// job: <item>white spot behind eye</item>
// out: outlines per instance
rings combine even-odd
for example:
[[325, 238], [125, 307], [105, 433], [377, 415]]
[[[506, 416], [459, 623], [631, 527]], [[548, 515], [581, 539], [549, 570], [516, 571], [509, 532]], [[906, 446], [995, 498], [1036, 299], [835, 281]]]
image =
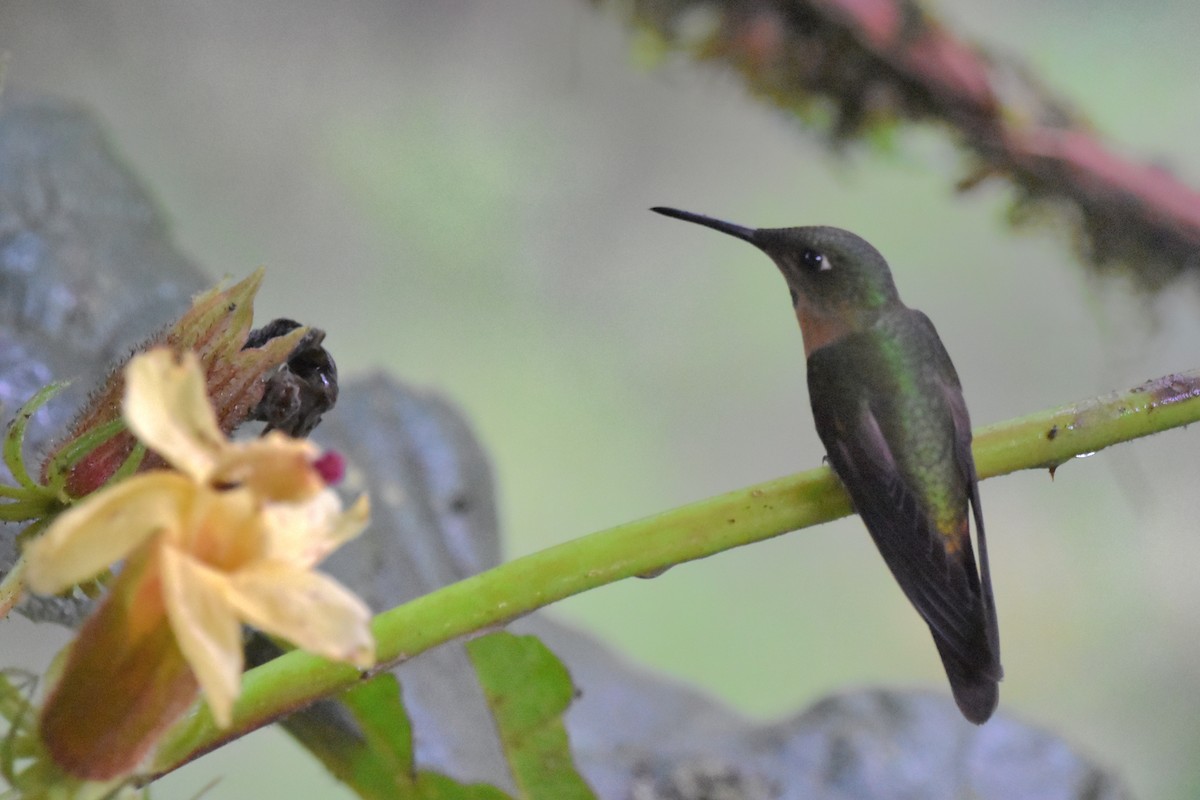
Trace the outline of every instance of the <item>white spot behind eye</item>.
[[800, 257], [801, 264], [804, 269], [822, 272], [832, 270], [832, 265], [826, 255], [820, 251], [813, 249], [806, 249], [801, 252]]

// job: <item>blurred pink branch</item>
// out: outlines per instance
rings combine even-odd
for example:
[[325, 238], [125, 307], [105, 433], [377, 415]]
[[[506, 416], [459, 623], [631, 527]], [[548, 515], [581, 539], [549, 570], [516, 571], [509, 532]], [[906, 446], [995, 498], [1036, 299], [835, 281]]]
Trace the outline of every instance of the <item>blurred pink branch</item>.
[[671, 46], [686, 47], [701, 58], [723, 61], [737, 68], [752, 91], [801, 116], [819, 99], [836, 106], [835, 142], [898, 120], [936, 120], [952, 129], [977, 162], [959, 188], [964, 190], [992, 175], [1006, 176], [1019, 191], [1013, 218], [1027, 220], [1051, 210], [1065, 208], [1079, 233], [1080, 252], [1095, 265], [1126, 264], [1143, 286], [1156, 289], [1185, 270], [1200, 271], [1200, 194], [1161, 168], [1128, 159], [1109, 146], [1061, 100], [1042, 87], [1025, 68], [1010, 59], [997, 59], [958, 38], [912, 0], [631, 0], [636, 22], [653, 30]]

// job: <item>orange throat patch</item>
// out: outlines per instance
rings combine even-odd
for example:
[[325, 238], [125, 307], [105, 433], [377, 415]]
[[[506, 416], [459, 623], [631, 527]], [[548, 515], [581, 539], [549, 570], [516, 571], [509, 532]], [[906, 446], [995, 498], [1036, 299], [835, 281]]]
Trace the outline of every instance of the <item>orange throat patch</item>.
[[807, 300], [804, 296], [800, 295], [795, 305], [795, 311], [802, 334], [806, 358], [817, 350], [842, 338], [854, 331], [852, 313], [845, 309], [818, 309]]

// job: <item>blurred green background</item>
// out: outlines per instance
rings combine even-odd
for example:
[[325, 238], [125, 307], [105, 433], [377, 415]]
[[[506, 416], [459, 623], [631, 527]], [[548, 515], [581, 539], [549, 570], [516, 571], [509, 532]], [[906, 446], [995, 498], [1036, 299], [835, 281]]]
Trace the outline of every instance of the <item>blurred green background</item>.
[[[862, 233], [888, 256], [906, 301], [930, 314], [955, 358], [977, 426], [1198, 366], [1200, 293], [1179, 284], [1158, 298], [1132, 297], [1122, 281], [1087, 278], [1053, 225], [1015, 236], [1002, 222], [1009, 192], [998, 182], [956, 197], [961, 160], [940, 129], [905, 129], [888, 155], [857, 147], [836, 159], [796, 122], [749, 99], [734, 77], [678, 57], [647, 71], [636, 66], [628, 33], [618, 16], [575, 0], [396, 2], [117, 0], [87, 3], [3, 0], [0, 16], [8, 90], [42, 90], [78, 99], [100, 113], [119, 149], [160, 200], [184, 249], [217, 278], [268, 266], [259, 317], [288, 315], [326, 328], [344, 377], [379, 369], [447, 393], [466, 410], [493, 456], [510, 556], [717, 493], [817, 465], [823, 456], [808, 414], [801, 344], [782, 281], [766, 258], [741, 243], [647, 213], [649, 205], [670, 204], [756, 226], [832, 223]], [[1139, 797], [1185, 798], [1200, 794], [1200, 601], [1196, 429], [1113, 449], [1047, 474], [1027, 472], [983, 484], [1006, 666], [1000, 710], [1049, 727], [1125, 775]], [[627, 581], [560, 604], [554, 611], [598, 633], [637, 662], [671, 673], [763, 719], [791, 714], [833, 689], [879, 683], [947, 687], [927, 632], [893, 583], [856, 518], [677, 568], [654, 581]], [[961, 32], [1024, 58], [1121, 146], [1200, 184], [1199, 6], [1193, 2], [965, 1], [937, 9]], [[346, 796], [280, 734], [266, 730], [161, 782], [155, 796], [186, 799], [220, 775], [208, 798]], [[5, 651], [36, 662], [51, 651], [15, 621], [4, 630]]]

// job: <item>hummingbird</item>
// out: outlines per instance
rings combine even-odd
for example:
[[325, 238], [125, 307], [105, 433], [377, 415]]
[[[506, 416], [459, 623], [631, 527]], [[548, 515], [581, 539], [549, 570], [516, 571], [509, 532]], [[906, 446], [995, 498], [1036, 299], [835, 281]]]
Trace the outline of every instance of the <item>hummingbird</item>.
[[[980, 725], [995, 711], [1001, 677], [998, 625], [992, 591], [976, 472], [971, 449], [971, 427], [958, 375], [933, 324], [925, 314], [901, 302], [886, 260], [871, 244], [847, 230], [824, 226], [755, 229], [672, 208], [654, 207], [653, 212], [705, 226], [753, 244], [772, 259], [785, 278], [802, 334], [812, 415], [829, 461], [898, 584], [930, 629], [958, 707], [967, 720]], [[972, 515], [978, 543], [978, 568], [969, 531]]]

